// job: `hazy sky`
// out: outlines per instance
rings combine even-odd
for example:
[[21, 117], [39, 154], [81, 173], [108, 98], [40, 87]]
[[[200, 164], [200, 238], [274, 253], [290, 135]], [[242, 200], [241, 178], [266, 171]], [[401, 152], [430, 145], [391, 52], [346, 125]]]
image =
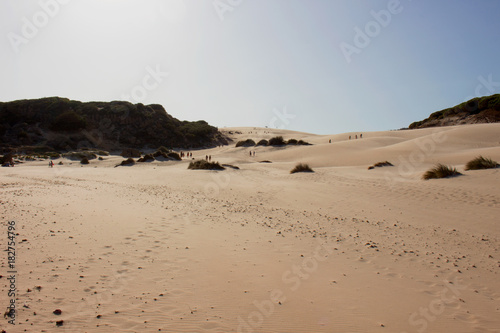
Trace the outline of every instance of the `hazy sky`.
[[182, 120], [206, 120], [214, 126], [270, 126], [321, 134], [394, 129], [408, 126], [411, 122], [425, 118], [432, 112], [455, 105], [473, 97], [500, 93], [500, 1], [494, 0], [368, 0], [40, 0], [0, 0], [0, 101], [56, 96], [85, 101], [127, 100], [135, 103], [162, 104], [169, 113]]

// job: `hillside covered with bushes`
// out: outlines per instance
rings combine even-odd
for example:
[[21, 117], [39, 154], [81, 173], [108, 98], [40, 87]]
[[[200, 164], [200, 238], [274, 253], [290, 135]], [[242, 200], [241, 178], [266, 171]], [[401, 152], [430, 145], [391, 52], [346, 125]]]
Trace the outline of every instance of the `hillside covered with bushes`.
[[0, 133], [2, 150], [25, 146], [45, 146], [49, 149], [61, 151], [87, 147], [111, 150], [126, 148], [142, 148], [164, 146], [168, 147], [191, 148], [208, 147], [227, 143], [226, 139], [216, 128], [201, 120], [193, 122], [187, 121], [181, 121], [169, 115], [161, 105], [152, 105], [134, 104], [122, 101], [104, 102], [81, 102], [57, 97], [23, 100], [0, 103]]
[[453, 107], [432, 113], [427, 119], [413, 123], [408, 127], [412, 129], [442, 126], [449, 126], [465, 124], [490, 123], [500, 122], [500, 94], [496, 94], [494, 95], [474, 98], [468, 101]]

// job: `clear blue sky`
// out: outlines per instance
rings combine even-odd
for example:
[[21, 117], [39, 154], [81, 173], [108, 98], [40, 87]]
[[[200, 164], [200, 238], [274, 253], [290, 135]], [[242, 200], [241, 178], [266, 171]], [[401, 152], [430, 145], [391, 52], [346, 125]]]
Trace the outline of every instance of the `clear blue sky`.
[[128, 100], [135, 103], [162, 104], [171, 115], [183, 120], [203, 119], [216, 126], [272, 126], [321, 134], [401, 128], [426, 117], [432, 112], [460, 103], [471, 97], [500, 93], [500, 1], [494, 0], [404, 0], [398, 1], [304, 0], [30, 0], [1, 0], [0, 5], [0, 101], [51, 96], [61, 96], [84, 101]]

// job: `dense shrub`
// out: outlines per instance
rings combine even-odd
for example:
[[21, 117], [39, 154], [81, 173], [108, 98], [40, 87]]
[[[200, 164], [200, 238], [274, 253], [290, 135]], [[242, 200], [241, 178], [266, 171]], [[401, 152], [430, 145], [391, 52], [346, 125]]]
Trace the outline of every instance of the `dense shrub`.
[[130, 158], [129, 158], [125, 160], [124, 160], [118, 165], [116, 166], [130, 166], [135, 164], [135, 163], [134, 159]]
[[214, 170], [222, 170], [226, 169], [217, 162], [209, 162], [205, 160], [196, 160], [198, 161], [190, 162], [188, 168], [189, 169], [193, 169], [193, 170], [197, 169]]
[[268, 144], [268, 140], [263, 139], [261, 140], [257, 143], [257, 146], [267, 146]]
[[80, 116], [76, 113], [71, 110], [62, 113], [54, 119], [51, 125], [51, 129], [55, 131], [75, 131], [86, 128], [86, 122], [84, 118]]
[[285, 145], [286, 143], [283, 138], [282, 136], [278, 136], [270, 139], [268, 143], [269, 146], [278, 146]]
[[155, 152], [151, 155], [155, 158], [163, 157], [164, 158], [168, 158], [167, 153], [163, 152], [158, 150], [158, 151]]
[[169, 154], [167, 153], [171, 152], [171, 150], [163, 146], [160, 146], [157, 150], [157, 151], [162, 152], [166, 154]]
[[137, 162], [147, 162], [154, 161], [155, 159], [152, 154], [146, 154], [145, 156], [140, 158]]
[[176, 152], [171, 152], [167, 154], [168, 157], [175, 160], [180, 160], [178, 161], [182, 160], [182, 159], [178, 153]]
[[236, 147], [250, 147], [255, 146], [255, 141], [251, 139], [249, 139], [242, 141], [238, 141], [235, 146]]

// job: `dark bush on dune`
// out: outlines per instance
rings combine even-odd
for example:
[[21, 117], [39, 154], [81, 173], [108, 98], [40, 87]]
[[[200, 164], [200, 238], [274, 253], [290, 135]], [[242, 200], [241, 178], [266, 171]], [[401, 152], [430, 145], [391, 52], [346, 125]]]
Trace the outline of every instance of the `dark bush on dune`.
[[178, 161], [182, 160], [182, 159], [178, 153], [176, 152], [171, 152], [167, 154], [168, 157], [175, 160], [180, 160]]
[[291, 174], [299, 172], [314, 172], [307, 164], [299, 163], [290, 171]]
[[268, 140], [263, 139], [261, 140], [257, 143], [257, 146], [267, 146], [268, 144]]
[[297, 145], [311, 145], [311, 144], [305, 141], [301, 140], [300, 139], [297, 143]]
[[268, 143], [269, 146], [281, 146], [286, 144], [286, 143], [282, 136], [278, 136], [270, 139]]
[[161, 149], [165, 147], [160, 147], [157, 151], [150, 155], [156, 159], [160, 158], [161, 157], [165, 159], [181, 160], [181, 158], [179, 154], [175, 152], [170, 151], [165, 148], [166, 149]]
[[287, 145], [297, 145], [298, 143], [299, 142], [295, 139], [290, 139], [287, 141]]
[[236, 147], [251, 147], [256, 145], [254, 140], [250, 139], [249, 139], [242, 141], [238, 141], [235, 146]]
[[85, 157], [81, 159], [80, 163], [83, 164], [89, 164], [89, 160]]
[[212, 170], [222, 170], [226, 169], [217, 162], [209, 162], [205, 160], [196, 160], [198, 161], [190, 162], [188, 168], [188, 169], [197, 170], [197, 169]]
[[393, 164], [388, 161], [383, 161], [385, 162], [379, 162], [373, 165], [368, 168], [370, 170], [375, 168], [378, 167], [393, 166]]
[[167, 153], [163, 152], [158, 150], [158, 151], [155, 152], [151, 155], [155, 158], [163, 157], [164, 158], [168, 158], [168, 157]]
[[423, 180], [433, 179], [446, 178], [460, 175], [462, 174], [455, 169], [457, 168], [454, 168], [440, 164], [437, 164], [435, 167], [427, 171], [422, 177]]
[[123, 161], [118, 165], [115, 166], [130, 166], [135, 164], [135, 160], [133, 158], [129, 158]]
[[480, 156], [468, 162], [465, 167], [465, 170], [472, 170], [491, 169], [495, 168], [500, 167], [500, 166], [497, 162], [492, 160], [493, 159], [485, 158], [482, 156]]
[[170, 152], [171, 152], [171, 150], [163, 146], [160, 147], [156, 150], [167, 154]]
[[152, 154], [146, 154], [145, 156], [140, 158], [137, 162], [147, 162], [154, 161], [155, 159]]

